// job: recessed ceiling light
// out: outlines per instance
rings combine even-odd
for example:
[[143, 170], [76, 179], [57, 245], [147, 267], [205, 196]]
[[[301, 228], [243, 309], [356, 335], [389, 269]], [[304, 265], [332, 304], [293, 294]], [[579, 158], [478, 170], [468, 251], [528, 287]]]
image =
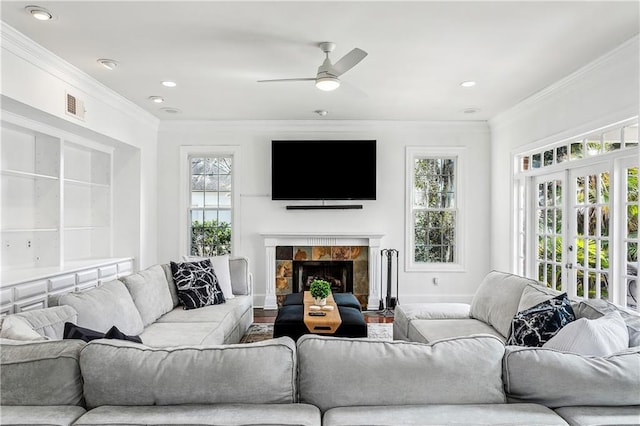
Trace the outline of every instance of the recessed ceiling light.
[[155, 103], [160, 103], [164, 102], [164, 98], [160, 96], [150, 96], [148, 99]]
[[166, 108], [161, 108], [160, 111], [171, 114], [177, 114], [182, 112], [180, 109], [176, 108], [168, 107], [164, 107]]
[[176, 82], [168, 80], [164, 81], [162, 81], [161, 84], [166, 87], [175, 87], [177, 86]]
[[467, 108], [463, 110], [464, 115], [465, 114], [472, 114], [476, 113], [480, 111], [478, 108]]
[[476, 85], [476, 82], [474, 81], [464, 81], [459, 84], [463, 87], [469, 88], [467, 87], [472, 87]]
[[43, 21], [51, 20], [53, 17], [52, 13], [46, 9], [39, 6], [31, 5], [25, 7], [25, 10], [34, 18], [38, 20]]
[[103, 59], [98, 59], [97, 62], [103, 66], [105, 68], [109, 70], [113, 70], [118, 66], [118, 62], [112, 59], [101, 58]]
[[328, 111], [324, 110], [315, 110], [314, 113], [318, 114], [320, 116], [326, 116], [328, 113]]

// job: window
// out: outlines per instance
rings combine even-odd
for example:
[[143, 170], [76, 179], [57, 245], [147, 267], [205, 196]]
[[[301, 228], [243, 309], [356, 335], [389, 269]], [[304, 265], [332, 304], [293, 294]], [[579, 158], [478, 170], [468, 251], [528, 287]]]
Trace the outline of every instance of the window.
[[187, 204], [183, 218], [187, 224], [183, 234], [183, 245], [189, 254], [195, 256], [212, 256], [230, 254], [233, 248], [234, 214], [234, 198], [233, 171], [236, 163], [233, 149], [215, 146], [198, 148], [192, 147], [181, 147], [181, 156], [185, 170], [183, 176], [186, 177], [183, 188], [189, 190], [184, 198]]
[[515, 250], [516, 272], [535, 278], [550, 287], [567, 292], [572, 298], [605, 299], [617, 304], [637, 309], [637, 255], [638, 191], [637, 120], [632, 120], [549, 146], [532, 153], [516, 156], [518, 166], [515, 178], [515, 194], [525, 194], [515, 198]]
[[407, 180], [408, 184], [407, 205], [408, 225], [406, 267], [407, 271], [444, 270], [458, 270], [462, 268], [462, 251], [459, 243], [461, 239], [461, 192], [459, 171], [462, 170], [461, 163], [462, 150], [458, 148], [436, 149], [409, 147], [407, 151]]

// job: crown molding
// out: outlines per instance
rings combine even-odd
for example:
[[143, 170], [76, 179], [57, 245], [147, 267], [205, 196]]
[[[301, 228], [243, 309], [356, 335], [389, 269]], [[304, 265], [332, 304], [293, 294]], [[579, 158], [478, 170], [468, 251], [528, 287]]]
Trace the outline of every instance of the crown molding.
[[124, 112], [133, 117], [142, 124], [149, 126], [157, 130], [161, 120], [96, 80], [86, 73], [64, 60], [7, 24], [0, 20], [0, 40], [2, 48], [16, 55], [36, 67], [44, 71], [101, 102], [113, 108]]
[[160, 123], [159, 132], [171, 132], [175, 131], [188, 132], [199, 132], [211, 130], [236, 130], [272, 132], [309, 132], [320, 133], [353, 132], [365, 133], [375, 131], [387, 131], [391, 130], [408, 131], [436, 131], [453, 133], [462, 131], [476, 133], [490, 133], [488, 122], [484, 121], [406, 121], [384, 120], [326, 120], [321, 120], [196, 120], [165, 120]]
[[520, 117], [537, 104], [545, 100], [554, 96], [563, 89], [569, 86], [595, 70], [608, 67], [616, 57], [637, 56], [640, 49], [640, 35], [635, 36], [591, 62], [582, 67], [565, 77], [524, 99], [512, 107], [496, 115], [489, 120], [491, 128], [498, 128], [509, 124]]

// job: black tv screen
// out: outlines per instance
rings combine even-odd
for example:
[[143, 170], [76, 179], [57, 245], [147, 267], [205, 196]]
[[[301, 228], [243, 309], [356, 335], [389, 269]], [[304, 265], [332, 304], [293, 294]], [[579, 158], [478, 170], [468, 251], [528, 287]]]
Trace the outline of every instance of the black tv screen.
[[376, 200], [376, 140], [272, 140], [272, 200]]

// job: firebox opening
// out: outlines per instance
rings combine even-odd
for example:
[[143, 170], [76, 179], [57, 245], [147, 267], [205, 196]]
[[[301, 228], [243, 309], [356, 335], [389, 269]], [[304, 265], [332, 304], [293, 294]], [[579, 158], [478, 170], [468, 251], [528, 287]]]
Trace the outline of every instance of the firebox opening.
[[321, 279], [329, 282], [332, 288], [332, 292], [336, 293], [353, 292], [353, 261], [299, 261], [293, 260], [293, 280], [292, 291], [295, 293], [309, 290], [311, 282], [316, 279]]

